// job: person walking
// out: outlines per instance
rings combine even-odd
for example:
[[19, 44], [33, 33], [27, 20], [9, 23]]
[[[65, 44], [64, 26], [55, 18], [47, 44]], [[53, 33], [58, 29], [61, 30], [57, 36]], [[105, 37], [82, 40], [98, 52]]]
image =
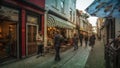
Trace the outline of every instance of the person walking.
[[88, 35], [85, 35], [85, 39], [84, 37], [86, 47], [87, 47], [88, 41]]
[[62, 39], [61, 41], [62, 37], [62, 34], [61, 36], [59, 31], [57, 31], [55, 32], [54, 41], [54, 47], [56, 52], [55, 57], [55, 61], [60, 61], [61, 60], [60, 55], [60, 48]]
[[92, 35], [91, 35], [89, 40], [89, 44], [92, 48], [92, 51], [95, 43], [95, 40], [96, 38], [94, 34]]
[[43, 48], [44, 46], [43, 41], [43, 37], [42, 32], [38, 31], [38, 33], [36, 35], [36, 42], [38, 46], [38, 50], [37, 55], [38, 53], [37, 59], [38, 57], [43, 55]]
[[78, 49], [78, 35], [75, 33], [73, 38], [73, 42], [74, 50]]
[[81, 47], [82, 46], [83, 36], [83, 34], [81, 32], [79, 36], [80, 42]]

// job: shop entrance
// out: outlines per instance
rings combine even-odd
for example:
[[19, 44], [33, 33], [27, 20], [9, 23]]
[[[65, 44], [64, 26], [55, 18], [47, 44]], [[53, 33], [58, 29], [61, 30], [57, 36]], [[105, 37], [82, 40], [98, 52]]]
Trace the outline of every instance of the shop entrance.
[[26, 38], [27, 36], [26, 40], [27, 39], [26, 44], [27, 48], [26, 46], [26, 52], [27, 56], [33, 55], [33, 54], [37, 53], [37, 49], [36, 40], [36, 36], [38, 29], [38, 25], [32, 24], [28, 24], [27, 22], [27, 28], [26, 33], [27, 31], [26, 35], [27, 33]]
[[17, 58], [17, 22], [7, 21], [1, 21], [0, 24], [0, 61], [4, 61], [12, 58]]
[[14, 59], [18, 59], [17, 58], [19, 55], [19, 51], [18, 53], [19, 49], [18, 44], [16, 44], [20, 41], [18, 40], [19, 38], [19, 34], [18, 36], [19, 33], [18, 28], [19, 30], [18, 26], [19, 18], [19, 11], [16, 9], [9, 7], [5, 6], [1, 6], [0, 11], [0, 63], [6, 61]]

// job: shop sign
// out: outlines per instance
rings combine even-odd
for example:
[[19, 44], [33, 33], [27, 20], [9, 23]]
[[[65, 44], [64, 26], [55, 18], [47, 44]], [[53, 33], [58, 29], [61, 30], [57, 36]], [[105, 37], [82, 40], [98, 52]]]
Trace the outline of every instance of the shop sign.
[[18, 21], [18, 16], [19, 12], [17, 10], [13, 9], [7, 7], [1, 6], [0, 11], [0, 16], [2, 16], [2, 19], [15, 21]]

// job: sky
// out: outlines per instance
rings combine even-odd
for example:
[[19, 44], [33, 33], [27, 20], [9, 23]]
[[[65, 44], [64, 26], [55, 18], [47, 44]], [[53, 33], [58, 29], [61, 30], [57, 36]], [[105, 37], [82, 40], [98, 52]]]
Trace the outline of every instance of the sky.
[[[77, 0], [76, 5], [76, 9], [83, 10], [83, 12], [87, 13], [85, 11], [85, 9], [95, 0]], [[96, 26], [96, 23], [97, 17], [90, 16], [88, 19], [89, 21], [92, 25], [92, 26]]]

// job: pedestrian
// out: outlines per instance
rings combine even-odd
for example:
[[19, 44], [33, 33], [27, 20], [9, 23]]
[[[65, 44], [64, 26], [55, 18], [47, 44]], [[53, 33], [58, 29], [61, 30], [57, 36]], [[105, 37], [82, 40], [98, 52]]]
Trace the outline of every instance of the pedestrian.
[[38, 46], [38, 50], [37, 55], [38, 53], [37, 59], [39, 56], [43, 56], [44, 45], [43, 42], [43, 37], [42, 32], [38, 31], [38, 33], [36, 35], [36, 42]]
[[85, 39], [84, 37], [86, 47], [87, 47], [88, 41], [88, 35], [85, 35]]
[[83, 34], [81, 32], [79, 36], [80, 42], [81, 47], [82, 46], [83, 36]]
[[78, 35], [75, 33], [73, 38], [73, 42], [74, 50], [78, 49]]
[[61, 41], [62, 37], [62, 36], [59, 31], [57, 31], [55, 32], [54, 41], [54, 47], [56, 52], [55, 57], [55, 61], [60, 61], [61, 60], [60, 55], [60, 49], [61, 43], [62, 39]]
[[95, 43], [95, 40], [96, 38], [94, 34], [92, 35], [91, 35], [89, 40], [89, 44], [92, 48], [92, 51]]

